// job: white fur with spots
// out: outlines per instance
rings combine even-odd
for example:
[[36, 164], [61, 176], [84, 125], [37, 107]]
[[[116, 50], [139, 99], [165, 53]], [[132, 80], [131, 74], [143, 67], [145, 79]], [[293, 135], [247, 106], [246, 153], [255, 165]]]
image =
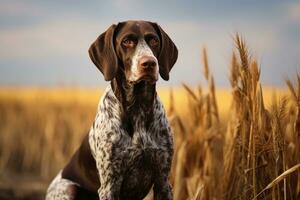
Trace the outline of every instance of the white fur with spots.
[[[169, 183], [168, 179], [171, 167], [173, 152], [173, 135], [166, 116], [165, 111], [158, 97], [154, 98], [153, 111], [153, 119], [148, 128], [146, 130], [145, 121], [146, 113], [142, 111], [135, 117], [134, 130], [133, 136], [131, 138], [126, 131], [121, 125], [121, 105], [109, 85], [104, 93], [100, 101], [94, 123], [89, 132], [89, 142], [92, 154], [95, 160], [99, 174], [100, 186], [98, 190], [99, 198], [101, 200], [128, 199], [128, 197], [119, 197], [122, 188], [124, 195], [129, 195], [134, 194], [136, 199], [143, 199], [148, 193], [153, 185], [154, 197], [155, 200], [172, 200], [172, 189]], [[61, 171], [50, 185], [47, 191], [46, 200], [71, 200], [74, 198], [71, 189], [77, 183], [61, 178]], [[136, 194], [139, 190], [143, 190], [140, 193]], [[144, 163], [145, 159], [148, 163]]]

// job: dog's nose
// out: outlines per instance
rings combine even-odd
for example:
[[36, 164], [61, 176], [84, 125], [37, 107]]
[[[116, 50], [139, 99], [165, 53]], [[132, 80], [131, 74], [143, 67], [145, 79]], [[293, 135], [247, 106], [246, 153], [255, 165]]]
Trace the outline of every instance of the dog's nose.
[[147, 68], [154, 68], [156, 65], [156, 61], [157, 63], [156, 59], [150, 56], [144, 56], [140, 59], [139, 63], [140, 67]]

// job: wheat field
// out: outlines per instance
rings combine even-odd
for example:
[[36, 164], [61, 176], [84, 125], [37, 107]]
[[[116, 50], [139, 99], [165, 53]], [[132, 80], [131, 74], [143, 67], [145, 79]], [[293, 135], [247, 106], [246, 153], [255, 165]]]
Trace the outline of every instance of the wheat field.
[[[257, 61], [251, 57], [245, 43], [240, 36], [236, 35], [235, 40], [236, 48], [233, 52], [230, 67], [230, 89], [215, 88], [213, 76], [210, 72], [206, 50], [202, 51], [203, 67], [203, 76], [207, 83], [194, 88], [184, 84], [177, 88], [164, 88], [157, 90], [166, 110], [174, 132], [175, 142], [175, 151], [170, 179], [173, 186], [175, 200], [218, 199], [230, 200], [235, 199], [300, 199], [300, 74], [296, 75], [294, 81], [286, 80], [286, 88], [277, 88], [263, 87], [260, 83], [260, 69]], [[64, 165], [77, 148], [93, 122], [97, 105], [103, 90], [99, 89], [65, 88], [0, 88], [0, 199], [43, 199], [44, 191], [48, 183]], [[15, 181], [21, 186], [16, 187]]]

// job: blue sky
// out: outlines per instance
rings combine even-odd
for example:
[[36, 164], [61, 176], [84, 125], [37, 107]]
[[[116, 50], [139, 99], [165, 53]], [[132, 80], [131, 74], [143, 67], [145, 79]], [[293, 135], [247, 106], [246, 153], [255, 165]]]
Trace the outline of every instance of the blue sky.
[[262, 81], [264, 85], [283, 86], [285, 77], [294, 78], [295, 74], [300, 71], [300, 1], [261, 1], [256, 0], [248, 1], [148, 1], [141, 0], [83, 1], [74, 0], [48, 1], [36, 1], [32, 0], [22, 1], [11, 0], [7, 1], [0, 0], [0, 86], [40, 86], [75, 85], [85, 87], [94, 86], [103, 86], [107, 84], [100, 73], [89, 59], [87, 51], [92, 41], [111, 24], [130, 19], [140, 19], [158, 22], [174, 41], [179, 49], [179, 56], [178, 61], [172, 71], [169, 83], [161, 80], [159, 84], [175, 86], [183, 82], [193, 85], [203, 82], [201, 59], [200, 54], [203, 46], [207, 47], [210, 65], [214, 74], [217, 85], [225, 87], [229, 85], [228, 77], [231, 52], [234, 47], [232, 37], [235, 32], [240, 32], [246, 39], [254, 57], [258, 58], [262, 73]]

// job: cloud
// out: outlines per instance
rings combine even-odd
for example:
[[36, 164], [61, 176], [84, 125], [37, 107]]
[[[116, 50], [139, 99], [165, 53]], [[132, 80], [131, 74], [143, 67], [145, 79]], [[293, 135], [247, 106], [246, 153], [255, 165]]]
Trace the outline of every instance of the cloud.
[[290, 22], [295, 22], [299, 24], [300, 24], [300, 2], [293, 2], [295, 3], [291, 3], [286, 6], [287, 18]]
[[1, 17], [5, 17], [24, 16], [37, 16], [41, 14], [42, 13], [41, 9], [34, 5], [29, 3], [30, 2], [1, 2], [0, 5], [0, 15]]
[[135, 5], [137, 3], [139, 3], [139, 1], [135, 0], [115, 0], [111, 1], [114, 6], [118, 9], [129, 9]]
[[259, 61], [267, 55], [270, 55], [275, 50], [280, 48], [279, 37], [277, 27], [270, 25], [265, 25], [255, 21], [237, 21], [232, 20], [229, 22], [222, 21], [213, 23], [208, 21], [193, 21], [162, 21], [161, 25], [174, 41], [178, 47], [179, 51], [179, 57], [176, 66], [172, 72], [171, 81], [173, 84], [177, 84], [182, 81], [192, 84], [197, 84], [199, 81], [204, 80], [202, 74], [202, 65], [201, 56], [203, 46], [207, 47], [208, 53], [209, 63], [218, 85], [228, 85], [228, 67], [230, 63], [231, 55], [232, 50], [235, 48], [233, 38], [235, 31], [240, 32], [245, 39], [254, 57], [257, 57]]
[[104, 23], [95, 22], [86, 20], [71, 18], [73, 19], [66, 19], [59, 21], [52, 21], [41, 24], [23, 27], [17, 27], [0, 30], [0, 41], [1, 45], [0, 50], [0, 59], [31, 59], [45, 57], [50, 57], [62, 55], [65, 56], [77, 56], [86, 55], [87, 49], [92, 41], [94, 41], [98, 34], [105, 30], [107, 25]]

